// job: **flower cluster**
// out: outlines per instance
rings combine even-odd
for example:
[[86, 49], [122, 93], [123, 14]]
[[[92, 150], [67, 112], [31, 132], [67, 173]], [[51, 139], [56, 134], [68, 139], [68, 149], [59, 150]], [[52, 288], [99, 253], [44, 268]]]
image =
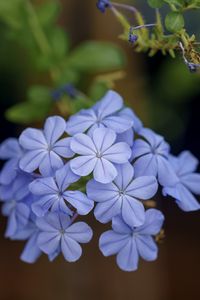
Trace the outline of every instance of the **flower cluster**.
[[91, 240], [93, 233], [91, 228], [84, 222], [76, 220], [82, 216], [89, 214], [94, 208], [94, 216], [99, 222], [104, 223], [112, 222], [112, 230], [103, 233], [99, 240], [99, 247], [104, 256], [117, 255], [117, 264], [122, 270], [133, 271], [138, 268], [139, 256], [148, 261], [155, 260], [158, 252], [155, 237], [161, 230], [164, 219], [163, 213], [156, 209], [148, 209], [148, 200], [154, 197], [160, 184], [164, 196], [170, 195], [182, 210], [187, 211], [199, 210], [200, 206], [193, 194], [200, 195], [200, 174], [195, 173], [198, 164], [197, 160], [190, 152], [186, 151], [175, 157], [170, 154], [170, 148], [163, 137], [144, 127], [142, 123], [132, 110], [125, 107], [121, 96], [114, 91], [110, 91], [90, 109], [83, 110], [72, 116], [66, 121], [58, 115], [47, 118], [43, 129], [27, 128], [21, 134], [18, 140], [14, 138], [9, 138], [0, 145], [0, 159], [7, 160], [2, 169], [0, 175], [0, 198], [3, 203], [2, 208], [2, 214], [8, 218], [7, 226], [5, 235], [12, 240], [27, 240], [25, 247], [21, 255], [21, 259], [26, 262], [33, 263], [43, 253], [47, 254], [50, 261], [54, 260], [61, 252], [68, 263], [78, 260], [82, 253], [81, 243], [87, 243]]

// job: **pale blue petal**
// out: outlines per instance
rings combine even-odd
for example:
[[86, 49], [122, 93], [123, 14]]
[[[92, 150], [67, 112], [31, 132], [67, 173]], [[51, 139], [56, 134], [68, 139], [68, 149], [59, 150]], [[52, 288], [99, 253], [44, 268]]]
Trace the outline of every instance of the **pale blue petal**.
[[40, 164], [39, 167], [40, 173], [44, 176], [54, 176], [54, 175], [56, 171], [57, 170], [63, 166], [63, 161], [57, 154], [52, 151], [48, 152], [47, 152]]
[[159, 183], [163, 186], [174, 186], [179, 180], [176, 174], [168, 160], [161, 156], [157, 156], [158, 175], [158, 179]]
[[47, 148], [47, 142], [42, 131], [38, 129], [30, 128], [26, 128], [21, 134], [19, 138], [19, 142], [22, 147], [28, 150], [43, 150]]
[[130, 147], [132, 147], [134, 142], [134, 133], [132, 128], [130, 129], [129, 129], [122, 133], [117, 134], [117, 138], [116, 140], [117, 144], [119, 142], [123, 142], [127, 143]]
[[153, 197], [156, 193], [158, 189], [158, 184], [156, 178], [153, 176], [142, 176], [134, 179], [128, 186], [125, 193], [133, 197], [143, 200], [147, 200]]
[[34, 151], [29, 151], [25, 153], [23, 157], [21, 159], [19, 163], [20, 168], [24, 171], [30, 173], [31, 173], [37, 169], [40, 165], [44, 158], [46, 154], [46, 151], [40, 150], [32, 150]]
[[6, 238], [11, 237], [13, 235], [14, 235], [17, 230], [18, 225], [16, 215], [15, 210], [13, 210], [10, 215], [7, 221], [7, 223], [5, 235]]
[[73, 173], [70, 167], [69, 163], [66, 163], [61, 169], [57, 170], [55, 174], [56, 180], [58, 186], [60, 191], [65, 191], [68, 186], [72, 183], [73, 183], [77, 182], [80, 178], [81, 177]]
[[102, 153], [107, 149], [115, 142], [116, 136], [115, 132], [113, 130], [106, 128], [98, 128], [94, 130], [92, 135], [92, 139], [95, 146], [96, 150], [97, 151], [101, 153]]
[[74, 240], [71, 238], [66, 235], [68, 234], [63, 234], [61, 240], [61, 250], [64, 257], [68, 262], [74, 262], [78, 260], [81, 257], [82, 253], [82, 249], [80, 245]]
[[80, 176], [86, 176], [90, 174], [93, 171], [97, 161], [97, 158], [92, 155], [87, 155], [89, 156], [83, 156], [77, 157], [71, 160], [70, 163], [71, 170], [76, 174]]
[[117, 175], [117, 171], [113, 164], [111, 163], [107, 160], [103, 158], [95, 160], [96, 162], [96, 163], [93, 174], [95, 180], [101, 183], [109, 183], [114, 180], [114, 179]]
[[134, 239], [133, 238], [129, 238], [128, 243], [121, 249], [117, 255], [117, 264], [119, 267], [121, 269], [125, 271], [133, 271], [137, 270], [138, 266], [139, 257], [136, 244]]
[[130, 234], [132, 233], [132, 229], [125, 223], [121, 215], [119, 215], [114, 217], [113, 216], [112, 223], [112, 229], [116, 232], [122, 234]]
[[149, 235], [155, 235], [159, 233], [162, 227], [164, 220], [164, 216], [159, 210], [155, 209], [148, 209], [145, 214], [145, 224], [135, 229], [135, 232], [139, 232], [140, 234]]
[[95, 155], [96, 151], [95, 145], [94, 144], [91, 138], [85, 134], [81, 134], [81, 133], [74, 136], [71, 141], [71, 145], [70, 145], [73, 152], [82, 155]]
[[88, 198], [87, 199], [86, 195], [79, 191], [67, 191], [63, 193], [63, 196], [67, 202], [69, 202], [75, 209], [76, 207], [77, 212], [81, 215], [85, 215], [89, 213], [93, 208], [94, 206], [94, 202]]
[[118, 189], [113, 183], [105, 184], [100, 183], [94, 180], [91, 180], [87, 183], [86, 188], [86, 189], [88, 197], [94, 201], [98, 202], [102, 202], [107, 201], [115, 196], [116, 196], [119, 194]]
[[57, 194], [58, 192], [58, 188], [53, 178], [54, 177], [47, 177], [45, 178], [37, 179], [32, 182], [29, 186], [29, 189], [33, 194], [41, 196], [44, 195], [49, 194], [49, 195], [53, 194]]
[[42, 253], [37, 244], [38, 234], [39, 233], [35, 233], [35, 234], [31, 236], [31, 237], [26, 244], [22, 253], [21, 254], [20, 259], [25, 262], [28, 263], [32, 263], [36, 262], [39, 257], [40, 257], [41, 253]]
[[13, 158], [6, 162], [5, 163], [0, 173], [0, 183], [4, 185], [9, 185], [15, 178], [17, 174], [18, 166], [19, 159]]
[[56, 201], [59, 201], [59, 199], [57, 195], [55, 194], [49, 194], [44, 196], [40, 198], [39, 199], [39, 200], [35, 202], [31, 205], [32, 210], [38, 218], [39, 217], [43, 217], [48, 211]]
[[54, 213], [48, 213], [45, 217], [41, 218], [37, 218], [36, 220], [36, 224], [37, 226], [41, 231], [54, 233], [56, 234], [61, 229], [61, 225], [60, 223], [58, 214]]
[[72, 138], [68, 138], [70, 137], [62, 139], [55, 143], [52, 149], [54, 152], [60, 156], [64, 157], [65, 158], [69, 158], [73, 156], [74, 154], [75, 153], [71, 150], [70, 146]]
[[158, 249], [156, 244], [152, 237], [147, 235], [137, 235], [135, 238], [136, 246], [137, 244], [137, 249], [139, 254], [144, 260], [149, 261], [153, 261], [157, 259]]
[[105, 232], [100, 236], [99, 243], [99, 247], [104, 256], [108, 256], [116, 254], [122, 249], [124, 248], [130, 238], [130, 235], [128, 234], [123, 234], [117, 233], [112, 230], [110, 230]]
[[129, 184], [133, 179], [134, 174], [134, 170], [133, 166], [129, 163], [126, 163], [122, 165], [117, 165], [116, 167], [118, 174], [114, 181], [114, 182], [118, 188], [118, 192], [120, 190], [124, 190]]
[[200, 174], [196, 173], [191, 173], [193, 174], [188, 174], [181, 177], [181, 181], [191, 192], [195, 194], [200, 195]]
[[102, 223], [106, 223], [110, 221], [113, 217], [119, 214], [120, 214], [121, 210], [122, 202], [121, 198], [117, 195], [107, 201], [98, 203], [95, 208], [94, 213], [96, 219]]
[[8, 138], [0, 144], [0, 159], [5, 160], [14, 158], [19, 157], [22, 153], [22, 151], [20, 147], [17, 139], [15, 138]]
[[48, 117], [45, 123], [44, 128], [44, 134], [48, 145], [52, 145], [61, 137], [64, 132], [66, 128], [66, 122], [62, 117], [58, 116], [51, 116], [53, 117]]
[[111, 90], [106, 93], [106, 94], [101, 100], [98, 104], [97, 110], [98, 116], [98, 117], [102, 119], [118, 111], [122, 108], [123, 104], [123, 100], [121, 96], [117, 93], [114, 91]]
[[156, 156], [151, 154], [147, 154], [137, 159], [136, 161], [133, 165], [135, 173], [135, 177], [144, 176], [157, 176], [158, 168], [156, 158]]
[[132, 109], [128, 108], [125, 108], [121, 110], [118, 114], [119, 115], [125, 117], [130, 120], [133, 121], [133, 128], [135, 132], [139, 132], [143, 126], [142, 122], [141, 121], [138, 117], [134, 112]]
[[152, 146], [152, 148], [156, 149], [160, 144], [164, 140], [163, 137], [157, 134], [152, 130], [148, 128], [143, 128], [139, 131], [139, 135], [140, 135], [146, 139], [148, 143]]
[[40, 232], [38, 236], [37, 243], [40, 249], [45, 253], [49, 255], [55, 252], [58, 248], [60, 243], [61, 235], [59, 232]]
[[197, 158], [189, 151], [184, 151], [178, 156], [179, 166], [179, 175], [184, 175], [188, 173], [194, 172], [196, 170], [199, 163]]
[[133, 147], [133, 155], [132, 153], [133, 159], [134, 159], [147, 154], [152, 154], [152, 150], [150, 146], [146, 141], [139, 139], [138, 139], [134, 142]]
[[122, 216], [125, 222], [131, 227], [139, 226], [143, 224], [145, 219], [145, 210], [143, 204], [139, 201], [127, 195], [126, 194], [123, 198], [122, 205]]
[[91, 109], [87, 109], [89, 110], [85, 110], [81, 113], [74, 115], [70, 117], [66, 124], [66, 132], [72, 136], [78, 133], [82, 133], [84, 132], [92, 126], [97, 120], [96, 116], [93, 110]]
[[133, 123], [133, 122], [129, 120], [119, 116], [108, 116], [102, 120], [102, 123], [107, 127], [111, 129], [117, 133], [122, 133], [126, 131], [132, 127]]
[[92, 230], [86, 223], [82, 222], [78, 222], [76, 223], [75, 223], [70, 226], [65, 230], [65, 234], [72, 239], [80, 243], [88, 243], [92, 238], [93, 234]]
[[131, 154], [131, 150], [129, 146], [129, 145], [123, 142], [119, 142], [121, 143], [117, 143], [112, 146], [105, 151], [103, 153], [103, 157], [108, 160], [115, 163], [119, 163], [119, 164], [128, 162], [129, 158], [130, 159], [132, 152]]

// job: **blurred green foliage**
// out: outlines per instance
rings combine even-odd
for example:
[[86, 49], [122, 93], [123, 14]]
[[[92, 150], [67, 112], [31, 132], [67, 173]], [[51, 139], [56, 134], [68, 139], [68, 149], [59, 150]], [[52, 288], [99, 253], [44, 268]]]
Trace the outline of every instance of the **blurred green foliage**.
[[[116, 71], [122, 69], [125, 64], [125, 57], [123, 51], [118, 47], [109, 42], [87, 41], [72, 49], [71, 48], [69, 35], [63, 29], [57, 25], [57, 21], [61, 8], [59, 1], [55, 0], [47, 0], [38, 6], [35, 1], [25, 0], [0, 0], [0, 24], [3, 29], [6, 43], [8, 48], [14, 42], [16, 46], [23, 49], [26, 61], [31, 67], [34, 72], [46, 76], [48, 83], [44, 87], [37, 82], [34, 86], [28, 88], [27, 95], [27, 100], [19, 103], [8, 109], [6, 116], [9, 121], [26, 124], [32, 122], [42, 120], [52, 111], [57, 110], [66, 116], [82, 108], [86, 107], [104, 93], [109, 87], [105, 79], [101, 84], [101, 89], [97, 88], [99, 81], [92, 80], [92, 83], [88, 83], [84, 87], [85, 75], [95, 76], [100, 73], [107, 73]], [[52, 96], [52, 91], [67, 83], [74, 84], [78, 89], [79, 87], [87, 92], [89, 84], [89, 89], [88, 93], [92, 94], [92, 99], [80, 92], [75, 102], [67, 94], [58, 102], [53, 101]], [[13, 51], [13, 55], [17, 55], [17, 51]]]

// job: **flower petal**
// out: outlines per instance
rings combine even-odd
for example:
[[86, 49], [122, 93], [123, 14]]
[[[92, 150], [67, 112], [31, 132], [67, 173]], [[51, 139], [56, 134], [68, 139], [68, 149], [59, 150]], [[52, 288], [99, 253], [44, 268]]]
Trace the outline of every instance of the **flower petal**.
[[195, 194], [200, 195], [200, 174], [196, 173], [191, 173], [193, 174], [188, 174], [181, 177], [181, 181], [191, 192]]
[[93, 171], [97, 161], [97, 158], [92, 155], [87, 155], [89, 156], [83, 156], [77, 157], [71, 160], [70, 163], [71, 170], [76, 174], [80, 176], [86, 176], [90, 174]]
[[179, 180], [176, 174], [168, 160], [161, 156], [157, 156], [158, 175], [158, 179], [159, 183], [163, 186], [172, 186], [176, 184]]
[[60, 156], [64, 157], [65, 158], [69, 158], [73, 156], [74, 154], [75, 153], [71, 150], [70, 146], [72, 138], [68, 138], [70, 137], [62, 139], [55, 143], [52, 149], [54, 152]]
[[15, 178], [17, 174], [18, 166], [19, 159], [14, 158], [12, 159], [11, 159], [6, 162], [5, 163], [0, 173], [0, 183], [4, 185], [9, 185]]
[[138, 139], [134, 142], [133, 149], [133, 154], [132, 152], [133, 159], [134, 159], [147, 154], [152, 154], [151, 148], [149, 144], [145, 141], [140, 139]]
[[104, 150], [103, 157], [106, 159], [112, 162], [120, 164], [121, 163], [126, 163], [130, 159], [132, 152], [131, 154], [131, 150], [128, 144], [121, 142], [115, 144], [105, 151]]
[[53, 117], [48, 117], [45, 123], [44, 128], [44, 134], [48, 144], [52, 146], [60, 137], [64, 132], [66, 128], [66, 122], [62, 117], [58, 116], [51, 116]]
[[135, 232], [139, 232], [140, 234], [149, 235], [155, 235], [159, 233], [163, 224], [164, 220], [164, 216], [159, 210], [155, 209], [148, 209], [145, 214], [145, 224], [135, 229]]
[[46, 149], [47, 147], [47, 142], [42, 131], [38, 129], [32, 128], [26, 128], [21, 134], [19, 138], [19, 142], [22, 147], [28, 150], [39, 150]]
[[40, 165], [46, 154], [46, 151], [40, 150], [32, 150], [34, 151], [29, 151], [25, 153], [23, 157], [21, 159], [19, 163], [20, 168], [24, 171], [30, 173], [31, 173], [37, 169]]
[[98, 202], [102, 202], [107, 201], [114, 197], [114, 196], [118, 195], [118, 188], [113, 183], [105, 184], [100, 183], [94, 180], [91, 180], [87, 183], [86, 188], [86, 189], [88, 197], [94, 201]]
[[108, 256], [116, 254], [126, 245], [129, 239], [130, 235], [128, 234], [121, 234], [117, 233], [112, 230], [110, 230], [105, 232], [100, 236], [99, 243], [99, 247], [104, 256]]
[[63, 166], [63, 167], [56, 171], [55, 175], [57, 184], [59, 188], [60, 191], [64, 191], [71, 183], [77, 182], [80, 178], [79, 176], [73, 173], [70, 167], [70, 164], [68, 163]]
[[158, 168], [156, 158], [156, 156], [151, 154], [149, 154], [139, 157], [133, 165], [135, 173], [135, 177], [144, 176], [157, 176]]
[[120, 251], [117, 255], [117, 263], [120, 269], [124, 270], [125, 271], [133, 271], [137, 270], [139, 257], [136, 244], [135, 239], [133, 239], [129, 238], [128, 242]]
[[96, 219], [102, 223], [106, 223], [110, 221], [113, 217], [119, 214], [120, 215], [122, 202], [119, 196], [115, 196], [111, 199], [107, 201], [98, 203], [95, 208], [94, 214]]
[[137, 235], [135, 239], [137, 247], [139, 254], [144, 260], [148, 261], [152, 261], [156, 260], [158, 252], [158, 249], [156, 244], [151, 236], [145, 235]]
[[178, 156], [179, 164], [179, 175], [181, 175], [181, 176], [195, 171], [199, 163], [197, 158], [189, 151], [184, 151]]
[[130, 163], [126, 163], [122, 165], [117, 165], [116, 167], [118, 174], [114, 181], [114, 182], [118, 188], [118, 192], [120, 190], [125, 190], [129, 184], [132, 180], [134, 175], [134, 171], [133, 167]]
[[134, 179], [128, 186], [125, 193], [133, 197], [143, 200], [147, 200], [153, 197], [156, 193], [158, 189], [158, 184], [156, 178], [153, 176], [142, 176]]
[[60, 243], [61, 235], [60, 236], [59, 232], [40, 232], [38, 236], [37, 243], [40, 249], [45, 253], [49, 255], [53, 253], [58, 249]]
[[15, 138], [8, 138], [0, 144], [0, 159], [5, 160], [14, 158], [19, 157], [22, 153], [22, 149], [20, 148], [18, 140]]
[[82, 155], [95, 155], [96, 151], [96, 149], [93, 142], [91, 138], [85, 134], [83, 134], [79, 133], [81, 134], [77, 134], [72, 138], [71, 143], [71, 145], [70, 145], [73, 152]]
[[32, 263], [36, 262], [36, 261], [39, 257], [41, 255], [41, 251], [37, 245], [38, 234], [37, 232], [33, 235], [32, 235], [26, 244], [22, 253], [21, 254], [20, 259], [25, 262], [28, 263]]
[[112, 218], [112, 229], [116, 232], [122, 234], [130, 234], [132, 233], [132, 229], [128, 226], [129, 225], [125, 223], [121, 215], [119, 215]]
[[56, 201], [59, 201], [59, 199], [57, 195], [55, 194], [48, 194], [50, 195], [46, 195], [40, 198], [39, 199], [39, 200], [33, 203], [32, 203], [31, 207], [33, 212], [34, 212], [37, 217], [43, 217], [48, 211]]
[[47, 177], [45, 178], [40, 178], [35, 180], [29, 185], [29, 189], [34, 195], [38, 195], [40, 196], [44, 195], [49, 194], [49, 195], [54, 194], [54, 195], [58, 193], [58, 188], [53, 178], [54, 177]]
[[57, 170], [63, 166], [63, 162], [61, 158], [55, 153], [52, 151], [48, 152], [47, 152], [40, 164], [39, 167], [40, 173], [44, 176], [54, 176], [54, 175], [56, 171]]
[[86, 195], [79, 191], [67, 191], [63, 193], [63, 196], [67, 202], [69, 202], [72, 206], [76, 208], [78, 213], [81, 215], [85, 215], [89, 213], [93, 208], [94, 206], [94, 202], [88, 198], [87, 199]]
[[78, 260], [81, 257], [82, 253], [82, 249], [80, 245], [73, 239], [67, 236], [67, 234], [64, 234], [61, 239], [61, 250], [63, 254], [65, 259], [69, 262], [74, 262]]
[[97, 128], [93, 131], [92, 138], [93, 142], [96, 148], [96, 153], [97, 151], [102, 153], [103, 152], [111, 146], [114, 142], [116, 138], [116, 135], [114, 131], [110, 129], [106, 128]]
[[133, 122], [125, 118], [118, 116], [107, 116], [109, 117], [105, 117], [102, 122], [105, 126], [111, 129], [117, 133], [122, 133], [126, 131], [132, 127], [133, 123]]
[[97, 113], [98, 113], [98, 117], [102, 119], [116, 112], [122, 108], [123, 104], [123, 100], [121, 96], [117, 93], [114, 91], [111, 90], [106, 93], [106, 94], [101, 100], [98, 104]]
[[96, 163], [93, 174], [95, 180], [101, 183], [109, 183], [114, 180], [114, 179], [117, 175], [117, 171], [113, 164], [111, 163], [107, 160], [103, 158], [101, 158], [96, 160]]
[[77, 222], [68, 227], [65, 231], [65, 232], [67, 235], [67, 236], [80, 243], [87, 243], [92, 239], [93, 233], [91, 228], [84, 222]]
[[127, 143], [130, 147], [132, 147], [134, 142], [134, 132], [132, 128], [130, 129], [129, 129], [125, 131], [122, 133], [117, 134], [117, 138], [116, 140], [117, 144], [119, 142], [123, 142]]
[[123, 198], [122, 205], [122, 216], [125, 222], [131, 227], [139, 226], [143, 224], [145, 219], [145, 210], [143, 204], [139, 201], [127, 195], [126, 194]]
[[82, 133], [86, 131], [88, 129], [94, 124], [95, 124], [97, 118], [93, 110], [91, 109], [87, 109], [89, 110], [84, 110], [80, 113], [77, 114], [70, 117], [66, 124], [66, 132], [72, 136], [78, 133]]

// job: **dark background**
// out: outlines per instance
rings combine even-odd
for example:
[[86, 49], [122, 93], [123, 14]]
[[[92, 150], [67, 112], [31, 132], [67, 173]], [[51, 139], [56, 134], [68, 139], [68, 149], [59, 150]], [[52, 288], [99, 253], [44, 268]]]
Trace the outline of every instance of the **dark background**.
[[[130, 273], [120, 271], [116, 266], [114, 257], [104, 258], [98, 249], [98, 236], [105, 230], [105, 226], [96, 223], [93, 217], [87, 217], [89, 223], [93, 228], [95, 233], [92, 242], [84, 246], [84, 254], [78, 262], [72, 264], [66, 263], [61, 256], [52, 263], [48, 262], [47, 257], [43, 256], [33, 265], [25, 264], [18, 259], [23, 247], [23, 242], [14, 242], [4, 239], [5, 219], [1, 216], [0, 223], [0, 300], [7, 300], [59, 300], [63, 299], [70, 300], [110, 299], [143, 300], [177, 300], [200, 299], [199, 281], [199, 253], [200, 247], [198, 213], [185, 213], [179, 210], [172, 199], [164, 198], [160, 204], [166, 217], [165, 228], [165, 238], [160, 247], [158, 260], [150, 263], [141, 261], [138, 271]], [[146, 125], [152, 127], [165, 136], [170, 143], [175, 154], [185, 149], [192, 151], [200, 159], [199, 117], [200, 105], [200, 75], [190, 75], [179, 57], [177, 61], [157, 55], [152, 59], [143, 54], [135, 54], [133, 50], [128, 44], [117, 39], [121, 29], [119, 25], [110, 12], [103, 15], [95, 9], [95, 0], [63, 0], [62, 14], [59, 21], [70, 33], [72, 40], [72, 45], [76, 45], [82, 41], [92, 39], [114, 41], [124, 49], [128, 57], [128, 61], [126, 69], [127, 77], [117, 83], [116, 88], [124, 97], [144, 121]], [[25, 77], [26, 68], [23, 64], [23, 60], [18, 61], [18, 54], [14, 51], [12, 61], [8, 64], [5, 57], [0, 57], [1, 110], [0, 131], [1, 141], [10, 136], [17, 136], [22, 128], [5, 120], [4, 115], [5, 109], [20, 100], [25, 93], [26, 85], [33, 82], [37, 82], [37, 78]], [[184, 82], [184, 78], [190, 78], [194, 76], [195, 83], [189, 89], [186, 101], [176, 101], [176, 86], [180, 86], [179, 81]], [[162, 83], [159, 79], [170, 70], [171, 75], [176, 81], [172, 87], [166, 78]], [[148, 14], [148, 8], [144, 5], [144, 14]], [[13, 49], [7, 51], [12, 53]], [[165, 94], [169, 92], [169, 97]]]

